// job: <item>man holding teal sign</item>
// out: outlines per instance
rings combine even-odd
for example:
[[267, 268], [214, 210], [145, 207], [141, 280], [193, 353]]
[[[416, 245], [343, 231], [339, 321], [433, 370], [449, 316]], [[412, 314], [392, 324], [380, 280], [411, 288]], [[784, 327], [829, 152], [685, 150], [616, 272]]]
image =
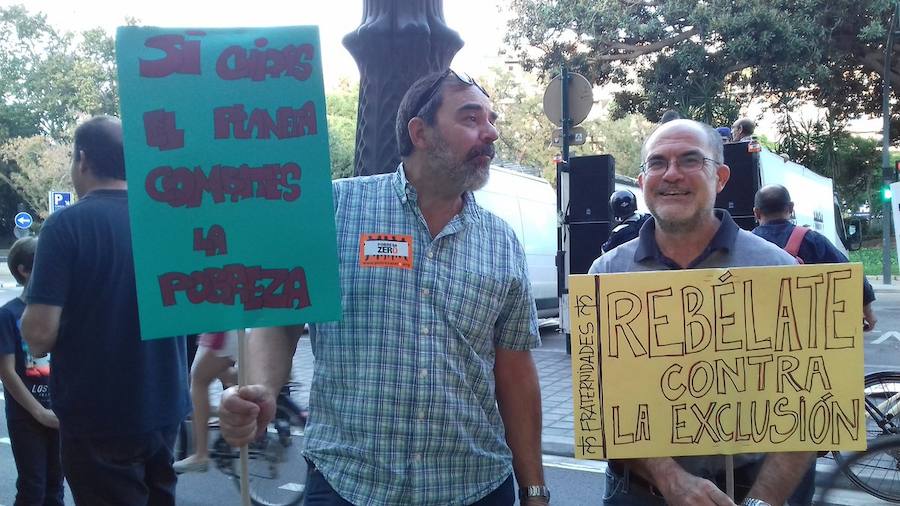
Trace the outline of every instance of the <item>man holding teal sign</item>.
[[133, 188], [129, 199], [142, 333], [145, 339], [175, 334], [335, 320], [341, 318], [333, 214], [325, 105], [317, 27], [248, 29], [171, 29], [123, 26], [117, 33], [117, 53], [125, 142], [126, 169]]
[[[509, 225], [476, 204], [472, 192], [486, 183], [498, 133], [494, 125], [496, 117], [486, 93], [468, 76], [450, 71], [431, 74], [414, 83], [402, 101], [396, 125], [402, 163], [394, 173], [334, 182], [344, 319], [339, 323], [315, 324], [311, 341], [316, 359], [304, 453], [310, 463], [305, 493], [308, 505], [512, 505], [515, 501], [512, 473], [516, 475], [523, 505], [543, 505], [550, 502], [542, 471], [540, 387], [530, 350], [540, 345], [534, 302], [531, 295], [524, 252]], [[248, 443], [273, 415], [275, 395], [288, 377], [300, 327], [257, 328], [250, 337], [247, 365], [251, 386], [227, 391], [219, 411], [223, 432], [234, 445]]]

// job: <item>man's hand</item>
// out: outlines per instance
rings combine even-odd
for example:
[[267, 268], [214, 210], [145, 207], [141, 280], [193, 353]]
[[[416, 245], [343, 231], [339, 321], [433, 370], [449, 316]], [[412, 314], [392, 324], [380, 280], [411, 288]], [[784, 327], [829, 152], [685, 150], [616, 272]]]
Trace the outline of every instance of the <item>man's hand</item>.
[[265, 431], [268, 423], [273, 419], [275, 412], [275, 397], [264, 385], [250, 385], [242, 387], [230, 387], [223, 393], [219, 413], [221, 432], [230, 445], [237, 447], [247, 444], [253, 441]]
[[49, 428], [55, 429], [59, 429], [59, 421], [57, 417], [53, 411], [49, 409], [44, 408], [36, 413], [35, 418], [39, 423]]
[[698, 477], [686, 472], [682, 472], [666, 483], [666, 489], [661, 491], [670, 506], [735, 506], [734, 502], [711, 481]]
[[870, 331], [874, 329], [877, 321], [877, 317], [875, 315], [870, 303], [863, 306], [863, 331]]

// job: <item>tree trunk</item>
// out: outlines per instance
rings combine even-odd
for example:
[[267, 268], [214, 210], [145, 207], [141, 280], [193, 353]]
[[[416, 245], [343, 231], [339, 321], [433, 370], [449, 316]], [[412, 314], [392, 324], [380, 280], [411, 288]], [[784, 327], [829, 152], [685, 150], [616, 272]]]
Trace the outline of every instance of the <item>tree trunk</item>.
[[443, 0], [364, 0], [363, 20], [358, 28], [344, 37], [343, 43], [356, 60], [360, 73], [360, 86], [354, 170], [355, 175], [366, 175], [393, 172], [400, 161], [395, 132], [396, 116], [402, 97], [414, 81], [429, 73], [446, 69], [463, 42], [457, 33], [445, 25], [443, 13]]

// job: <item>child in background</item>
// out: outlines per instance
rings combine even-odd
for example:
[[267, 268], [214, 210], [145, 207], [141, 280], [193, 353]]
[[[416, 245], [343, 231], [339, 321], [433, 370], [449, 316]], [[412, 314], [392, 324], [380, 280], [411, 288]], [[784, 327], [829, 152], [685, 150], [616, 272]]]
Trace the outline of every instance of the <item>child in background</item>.
[[[61, 468], [59, 438], [59, 420], [50, 408], [49, 379], [50, 370], [49, 357], [33, 357], [19, 331], [21, 317], [26, 305], [21, 294], [0, 308], [0, 377], [6, 397], [6, 417], [11, 446], [18, 473], [15, 505], [53, 505], [64, 506], [63, 475]], [[26, 288], [32, 271], [37, 241], [34, 237], [26, 237], [15, 242], [9, 252], [7, 260], [9, 269], [15, 279]]]
[[208, 470], [209, 453], [208, 448], [208, 423], [210, 415], [209, 390], [211, 382], [218, 377], [226, 388], [236, 382], [235, 360], [237, 356], [238, 336], [237, 331], [203, 333], [199, 336], [197, 352], [191, 370], [191, 396], [193, 408], [192, 423], [195, 453], [181, 460], [174, 462], [173, 467], [176, 473], [204, 472]]

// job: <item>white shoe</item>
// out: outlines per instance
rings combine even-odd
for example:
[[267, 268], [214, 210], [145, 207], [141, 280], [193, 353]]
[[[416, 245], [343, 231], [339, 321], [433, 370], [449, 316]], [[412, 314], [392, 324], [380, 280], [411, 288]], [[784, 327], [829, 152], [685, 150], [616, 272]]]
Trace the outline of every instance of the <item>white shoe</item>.
[[173, 468], [176, 473], [179, 474], [195, 472], [207, 472], [209, 464], [208, 459], [198, 460], [195, 455], [191, 455], [191, 456], [173, 463]]

